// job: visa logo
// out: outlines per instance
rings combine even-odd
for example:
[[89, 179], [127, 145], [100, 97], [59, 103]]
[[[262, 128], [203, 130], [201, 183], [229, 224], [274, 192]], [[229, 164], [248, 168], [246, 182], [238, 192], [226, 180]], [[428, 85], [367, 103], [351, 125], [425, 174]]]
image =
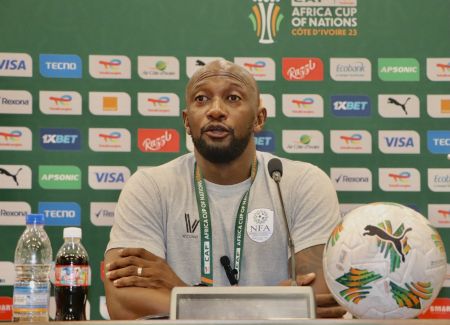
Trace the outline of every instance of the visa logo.
[[4, 59], [0, 61], [0, 70], [26, 70], [26, 64], [24, 60], [16, 60]]
[[414, 147], [414, 142], [412, 137], [385, 137], [385, 140], [388, 147]]
[[125, 177], [123, 173], [109, 172], [96, 172], [95, 174], [97, 182], [102, 183], [124, 183], [125, 181]]

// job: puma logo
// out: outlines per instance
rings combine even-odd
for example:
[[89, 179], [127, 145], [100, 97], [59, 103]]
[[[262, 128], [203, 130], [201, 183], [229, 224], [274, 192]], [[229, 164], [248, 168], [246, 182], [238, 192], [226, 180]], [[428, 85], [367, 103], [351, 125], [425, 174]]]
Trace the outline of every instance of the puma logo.
[[0, 168], [0, 175], [3, 174], [9, 177], [13, 178], [13, 179], [17, 185], [18, 187], [19, 185], [19, 184], [17, 180], [17, 176], [18, 174], [22, 169], [23, 168], [19, 168], [17, 172], [15, 173], [17, 174], [12, 174], [8, 171], [6, 169]]
[[379, 239], [391, 242], [398, 253], [401, 257], [403, 263], [405, 261], [405, 257], [403, 251], [403, 246], [402, 241], [406, 234], [408, 232], [412, 230], [412, 228], [406, 228], [402, 235], [398, 237], [395, 237], [389, 234], [382, 229], [372, 225], [368, 225], [363, 229], [367, 231], [367, 232], [363, 233], [364, 237], [366, 235], [373, 236], [377, 236]]
[[401, 107], [403, 111], [404, 111], [407, 116], [408, 114], [406, 108], [406, 104], [410, 99], [410, 97], [409, 96], [403, 104], [402, 104], [395, 99], [390, 97], [389, 99], [388, 97], [388, 102], [389, 104], [393, 104]]

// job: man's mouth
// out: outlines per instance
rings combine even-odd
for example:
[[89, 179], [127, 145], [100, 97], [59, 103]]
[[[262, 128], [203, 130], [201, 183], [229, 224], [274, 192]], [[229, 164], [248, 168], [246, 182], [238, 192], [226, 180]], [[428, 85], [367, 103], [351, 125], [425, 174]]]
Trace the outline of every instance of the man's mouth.
[[203, 128], [202, 127], [201, 133], [206, 135], [212, 138], [224, 138], [229, 135], [232, 131], [233, 130], [222, 125], [210, 125]]

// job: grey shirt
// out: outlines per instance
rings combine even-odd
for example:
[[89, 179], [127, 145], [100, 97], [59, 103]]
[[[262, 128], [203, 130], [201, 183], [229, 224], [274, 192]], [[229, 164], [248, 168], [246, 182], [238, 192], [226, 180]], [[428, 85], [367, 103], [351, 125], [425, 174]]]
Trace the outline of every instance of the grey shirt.
[[[160, 166], [140, 169], [130, 178], [121, 193], [115, 212], [115, 218], [107, 249], [122, 247], [141, 247], [165, 259], [179, 277], [188, 284], [200, 282], [200, 232], [199, 215], [194, 187], [194, 156], [191, 152]], [[250, 179], [238, 184], [226, 186], [206, 182], [211, 214], [213, 255], [214, 285], [225, 286], [229, 284], [219, 258], [224, 255], [228, 256], [233, 263], [235, 221], [239, 204], [244, 193], [251, 185], [240, 277], [239, 285], [275, 285], [288, 278], [288, 261], [289, 255], [286, 232], [276, 185], [267, 170], [268, 161], [275, 156], [269, 153], [257, 152], [258, 168], [256, 177], [252, 185]], [[296, 252], [312, 246], [325, 243], [330, 233], [340, 220], [339, 207], [336, 193], [327, 175], [317, 167], [308, 163], [280, 158], [283, 165], [283, 177], [280, 183], [287, 216]]]

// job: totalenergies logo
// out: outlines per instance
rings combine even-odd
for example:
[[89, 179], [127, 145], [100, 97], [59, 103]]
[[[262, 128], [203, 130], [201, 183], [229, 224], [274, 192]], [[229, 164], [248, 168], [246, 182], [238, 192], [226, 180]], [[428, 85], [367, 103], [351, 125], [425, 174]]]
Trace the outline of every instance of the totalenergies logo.
[[0, 136], [4, 137], [5, 142], [6, 141], [10, 141], [13, 142], [20, 141], [21, 135], [22, 137], [22, 132], [18, 130], [14, 130], [10, 132], [0, 132]]
[[314, 105], [314, 99], [309, 97], [308, 98], [300, 99], [292, 99], [291, 103], [297, 106], [297, 108], [304, 108], [308, 109], [310, 108], [313, 103]]
[[167, 107], [167, 105], [170, 101], [170, 98], [167, 96], [162, 96], [158, 98], [148, 98], [147, 101], [154, 106], [163, 107]]
[[104, 142], [117, 142], [121, 137], [122, 136], [120, 132], [112, 132], [108, 134], [102, 133], [101, 132], [98, 136], [104, 140]]
[[264, 44], [269, 44], [274, 43], [274, 38], [276, 37], [279, 30], [280, 24], [284, 17], [280, 10], [280, 6], [276, 4], [281, 0], [252, 0], [256, 3], [252, 7], [252, 11], [249, 17], [253, 25], [253, 29], [256, 33], [257, 37], [259, 37], [259, 43]]
[[445, 218], [450, 217], [450, 210], [439, 209], [438, 212], [440, 214]]
[[340, 140], [341, 139], [347, 144], [358, 144], [360, 143], [362, 139], [362, 135], [360, 134], [354, 134], [350, 136], [346, 136], [344, 135], [340, 136]]
[[443, 72], [450, 72], [450, 62], [446, 64], [441, 63], [437, 63], [436, 66], [438, 68]]
[[389, 173], [388, 176], [392, 178], [394, 182], [407, 183], [409, 180], [411, 176], [411, 173], [406, 171], [397, 174], [393, 173]]
[[104, 60], [100, 60], [99, 63], [100, 64], [104, 67], [105, 70], [113, 70], [111, 71], [117, 70], [120, 66], [122, 62], [118, 59], [113, 59], [108, 61]]
[[65, 106], [69, 105], [72, 100], [72, 96], [68, 95], [64, 95], [59, 97], [53, 96], [51, 96], [50, 95], [49, 100], [54, 102], [56, 106]]

